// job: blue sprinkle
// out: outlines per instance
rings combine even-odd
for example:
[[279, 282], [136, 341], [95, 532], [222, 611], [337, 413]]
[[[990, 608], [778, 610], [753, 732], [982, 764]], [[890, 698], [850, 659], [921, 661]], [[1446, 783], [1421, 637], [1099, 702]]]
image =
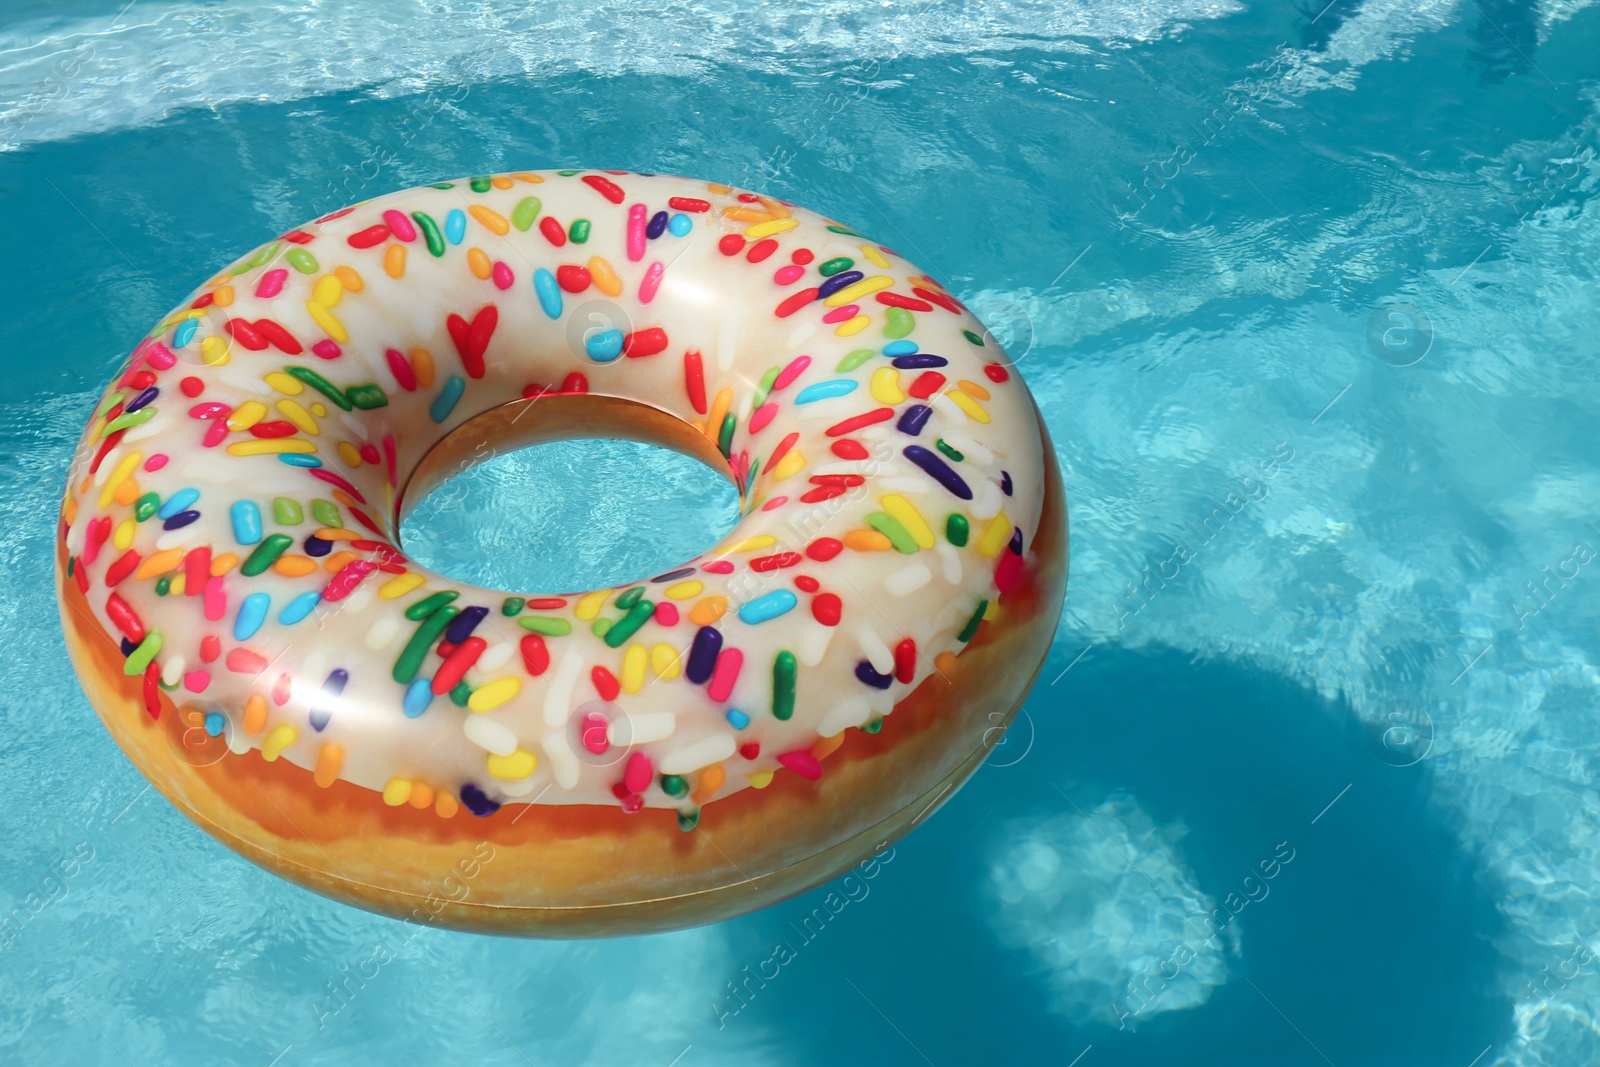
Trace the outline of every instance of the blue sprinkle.
[[267, 593], [257, 592], [249, 595], [242, 602], [237, 613], [233, 629], [234, 638], [241, 641], [249, 639], [258, 631], [265, 620], [271, 597]]
[[673, 215], [668, 222], [668, 229], [676, 238], [685, 236], [692, 230], [693, 222], [687, 215], [680, 213]]
[[585, 341], [585, 348], [590, 358], [598, 362], [610, 362], [618, 358], [622, 352], [624, 337], [620, 330], [612, 329], [595, 334]]
[[827, 278], [818, 286], [819, 292], [819, 299], [826, 299], [834, 293], [862, 280], [864, 276], [862, 272], [853, 270], [847, 270]]
[[317, 591], [311, 591], [300, 595], [286, 605], [279, 615], [278, 620], [281, 624], [292, 625], [301, 621], [307, 617], [321, 599], [321, 594]]
[[222, 713], [213, 711], [204, 716], [204, 728], [206, 733], [212, 737], [222, 736], [226, 726], [226, 718]]
[[893, 360], [893, 366], [899, 369], [925, 369], [943, 367], [949, 362], [943, 357], [929, 354], [918, 354], [898, 357]]
[[198, 329], [199, 324], [198, 319], [187, 319], [178, 325], [174, 332], [173, 339], [173, 347], [180, 348], [187, 346], [192, 340]]
[[159, 388], [152, 386], [145, 389], [126, 404], [123, 410], [124, 414], [136, 412], [155, 400], [159, 394]]
[[412, 681], [405, 692], [402, 703], [402, 709], [407, 718], [416, 718], [423, 714], [427, 709], [433, 697], [430, 680], [426, 678], [417, 678]]
[[726, 713], [726, 720], [737, 730], [741, 730], [747, 727], [750, 721], [749, 716], [742, 712], [735, 709], [729, 709]]
[[794, 593], [786, 589], [779, 589], [765, 595], [741, 607], [738, 613], [740, 620], [753, 626], [779, 617], [796, 607], [797, 599]]
[[460, 209], [453, 209], [447, 214], [445, 229], [445, 235], [451, 244], [460, 244], [464, 237], [466, 228], [466, 216]]
[[162, 519], [167, 519], [185, 510], [200, 497], [198, 489], [186, 488], [172, 495], [160, 508], [157, 513], [158, 517]]
[[658, 238], [666, 231], [669, 221], [669, 214], [665, 211], [658, 211], [649, 220], [646, 227], [646, 237], [653, 240]]
[[810, 385], [796, 395], [793, 402], [797, 405], [801, 405], [847, 395], [856, 389], [858, 382], [852, 379], [836, 379]]
[[253, 501], [241, 500], [235, 502], [230, 509], [230, 517], [236, 542], [241, 545], [252, 545], [260, 542], [262, 538], [261, 514], [258, 507]]
[[882, 350], [882, 354], [891, 358], [915, 353], [917, 349], [916, 343], [908, 340], [896, 340], [885, 346]]
[[313, 455], [284, 453], [278, 456], [280, 461], [289, 465], [307, 468], [317, 468], [322, 466], [322, 461]]
[[183, 528], [197, 520], [200, 516], [200, 512], [196, 510], [187, 510], [179, 513], [166, 520], [163, 524], [164, 529], [169, 531]]
[[538, 268], [533, 275], [533, 283], [537, 297], [543, 310], [550, 319], [558, 319], [562, 312], [563, 304], [561, 292], [554, 276], [546, 268]]
[[461, 376], [453, 375], [448, 378], [441, 391], [431, 404], [429, 411], [431, 419], [437, 424], [443, 422], [452, 412], [464, 393], [465, 383]]

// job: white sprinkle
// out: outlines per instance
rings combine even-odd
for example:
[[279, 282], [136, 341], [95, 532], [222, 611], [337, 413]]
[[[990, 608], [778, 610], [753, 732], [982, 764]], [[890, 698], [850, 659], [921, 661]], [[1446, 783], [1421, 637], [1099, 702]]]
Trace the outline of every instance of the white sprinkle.
[[552, 729], [564, 727], [570, 714], [570, 706], [574, 689], [583, 666], [583, 659], [577, 651], [567, 650], [561, 660], [546, 692], [543, 710], [545, 724]]
[[541, 744], [548, 758], [551, 770], [557, 785], [564, 789], [572, 789], [578, 784], [581, 766], [561, 731], [549, 731], [541, 736]]
[[856, 630], [857, 639], [863, 654], [879, 674], [892, 674], [894, 667], [893, 653], [876, 632], [864, 624]]
[[162, 682], [169, 686], [176, 686], [182, 679], [186, 662], [185, 657], [180, 654], [172, 657], [164, 664], [160, 673]]
[[941, 565], [941, 575], [946, 582], [953, 585], [960, 583], [962, 576], [962, 568], [959, 554], [954, 546], [941, 540], [936, 545], [936, 552], [939, 557]]
[[944, 441], [969, 459], [982, 466], [987, 466], [992, 463], [995, 458], [994, 454], [990, 449], [974, 440], [960, 433], [947, 433], [942, 436]]
[[722, 370], [729, 370], [733, 365], [737, 344], [739, 317], [736, 302], [729, 302], [722, 311], [717, 343], [717, 367]]
[[920, 494], [928, 492], [935, 486], [927, 477], [883, 477], [876, 484], [876, 488], [882, 492], [893, 492], [903, 494]]
[[186, 544], [202, 532], [203, 526], [197, 522], [175, 530], [165, 532], [156, 539], [156, 546], [158, 550], [164, 550]]
[[468, 740], [474, 744], [498, 756], [509, 756], [517, 750], [517, 739], [514, 733], [506, 726], [487, 715], [474, 713], [469, 715], [463, 719], [463, 732]]
[[499, 642], [489, 647], [479, 658], [476, 665], [479, 669], [491, 672], [497, 670], [508, 662], [514, 650], [513, 646], [506, 642]]
[[718, 733], [706, 737], [664, 755], [660, 758], [659, 769], [664, 774], [683, 775], [729, 758], [735, 753], [737, 747], [734, 735], [730, 733]]
[[645, 744], [665, 739], [675, 733], [677, 721], [674, 713], [665, 711], [626, 713], [608, 725], [607, 738], [612, 745], [623, 747], [630, 745]]
[[346, 599], [339, 603], [344, 611], [355, 613], [361, 612], [372, 603], [375, 594], [373, 583], [364, 583], [356, 588]]
[[867, 700], [860, 696], [849, 696], [834, 706], [823, 718], [818, 726], [819, 735], [823, 737], [832, 737], [851, 727], [865, 723], [871, 714], [871, 708]]
[[999, 513], [1003, 505], [1003, 495], [998, 485], [991, 481], [986, 477], [975, 479], [967, 479], [973, 491], [973, 499], [968, 507], [974, 518], [984, 520], [992, 518]]
[[371, 651], [381, 651], [393, 641], [400, 629], [400, 618], [396, 615], [386, 615], [378, 619], [368, 630], [365, 636], [365, 644]]
[[808, 667], [815, 667], [822, 662], [836, 629], [816, 622], [811, 622], [803, 629], [798, 642], [798, 652], [800, 661]]
[[885, 578], [883, 584], [885, 591], [895, 597], [903, 597], [925, 586], [932, 578], [932, 573], [926, 565], [920, 562], [915, 562], [890, 573]]
[[532, 775], [526, 778], [515, 780], [501, 780], [497, 782], [500, 792], [507, 797], [524, 797], [533, 791], [535, 783]]

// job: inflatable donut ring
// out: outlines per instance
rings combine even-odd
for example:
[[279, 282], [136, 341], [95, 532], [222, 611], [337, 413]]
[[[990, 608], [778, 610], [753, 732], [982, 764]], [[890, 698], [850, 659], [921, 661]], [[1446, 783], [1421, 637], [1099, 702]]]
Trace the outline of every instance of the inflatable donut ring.
[[[71, 469], [61, 517], [57, 573], [67, 645], [90, 701], [125, 754], [188, 818], [250, 860], [329, 897], [415, 922], [528, 936], [601, 936], [679, 928], [730, 917], [809, 890], [871, 856], [945, 802], [996, 746], [1040, 669], [1059, 617], [1066, 578], [1066, 514], [1056, 460], [1030, 393], [980, 322], [926, 274], [854, 230], [779, 200], [685, 178], [563, 170], [478, 177], [388, 194], [288, 231], [217, 274], [144, 338], [96, 406]], [[574, 593], [492, 591], [451, 580], [409, 561], [396, 534], [408, 507], [479, 458], [535, 442], [574, 437], [632, 438], [678, 449], [726, 475], [738, 491], [742, 515], [730, 536], [683, 566], [614, 588]]]

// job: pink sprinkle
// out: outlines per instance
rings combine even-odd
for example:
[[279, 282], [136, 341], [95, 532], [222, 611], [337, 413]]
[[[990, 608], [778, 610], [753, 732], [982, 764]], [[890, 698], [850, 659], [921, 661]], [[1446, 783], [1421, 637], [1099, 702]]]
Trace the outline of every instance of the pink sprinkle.
[[377, 465], [381, 458], [376, 446], [370, 443], [364, 443], [360, 448], [359, 453], [365, 462], [372, 465]]
[[788, 500], [788, 496], [780, 496], [769, 500], [763, 504], [760, 510], [765, 511], [772, 511], [784, 505]]
[[778, 413], [779, 407], [777, 403], [769, 401], [756, 410], [751, 417], [748, 430], [753, 434], [759, 432], [767, 426]]
[[146, 471], [153, 472], [161, 469], [169, 462], [169, 457], [165, 454], [158, 453], [153, 455], [145, 461], [144, 468]]
[[312, 476], [343, 489], [360, 503], [367, 504], [366, 498], [350, 482], [338, 475], [323, 468], [309, 468], [308, 471]]
[[623, 812], [631, 815], [643, 809], [643, 797], [637, 794], [630, 794], [622, 799], [621, 805]]
[[787, 265], [776, 271], [774, 275], [774, 281], [781, 286], [787, 286], [798, 280], [805, 274], [805, 268], [797, 265]]
[[834, 309], [823, 316], [822, 322], [829, 324], [835, 324], [855, 317], [859, 312], [859, 305], [852, 304]]
[[225, 419], [219, 418], [211, 423], [202, 441], [203, 446], [208, 448], [215, 447], [225, 439], [230, 431]]
[[602, 754], [609, 749], [608, 731], [609, 720], [600, 712], [590, 712], [584, 716], [581, 722], [581, 739], [586, 749], [595, 754]]
[[503, 262], [497, 261], [493, 266], [491, 275], [494, 283], [501, 291], [511, 288], [514, 282], [514, 275], [510, 267]]
[[388, 365], [398, 384], [408, 392], [415, 391], [418, 385], [413, 369], [402, 353], [395, 348], [387, 348], [385, 354]]
[[416, 239], [417, 232], [410, 219], [400, 211], [392, 209], [383, 213], [382, 219], [396, 238], [403, 242], [410, 242]]
[[624, 771], [623, 784], [632, 794], [640, 794], [650, 785], [653, 775], [653, 765], [649, 757], [644, 752], [634, 752], [629, 758]]
[[652, 262], [647, 269], [639, 289], [639, 299], [641, 303], [649, 304], [656, 294], [665, 271], [665, 265], [658, 260]]
[[337, 359], [342, 353], [340, 346], [332, 340], [326, 338], [312, 345], [312, 350], [316, 355], [325, 360]]
[[656, 605], [653, 618], [655, 622], [660, 625], [669, 627], [677, 624], [679, 620], [679, 612], [677, 606], [669, 602], [663, 602]]
[[337, 602], [347, 597], [367, 577], [377, 569], [377, 564], [369, 560], [359, 559], [346, 564], [327, 584], [322, 591], [322, 600], [329, 602]]
[[210, 672], [202, 669], [198, 669], [184, 674], [184, 685], [190, 692], [203, 693], [207, 688], [211, 680]]
[[265, 657], [249, 649], [238, 647], [229, 651], [225, 660], [225, 665], [229, 671], [240, 674], [255, 675], [265, 670], [269, 664]]
[[255, 295], [261, 298], [269, 298], [276, 297], [281, 292], [288, 273], [286, 269], [279, 268], [269, 271], [263, 276], [258, 284]]
[[630, 205], [627, 229], [627, 254], [630, 261], [638, 261], [643, 258], [645, 250], [647, 207], [641, 203]]
[[728, 701], [742, 666], [743, 654], [738, 649], [724, 648], [718, 657], [706, 692], [713, 701], [719, 702]]
[[208, 620], [215, 621], [222, 619], [226, 611], [227, 599], [222, 576], [212, 576], [206, 582], [203, 595], [204, 614]]
[[773, 382], [772, 391], [779, 391], [791, 384], [810, 366], [811, 360], [810, 356], [803, 355], [797, 357], [784, 368]]
[[162, 342], [152, 342], [146, 354], [147, 361], [158, 370], [170, 369], [177, 361], [176, 355]]
[[230, 405], [218, 402], [202, 402], [191, 407], [188, 413], [190, 417], [200, 420], [221, 420], [232, 414], [233, 409]]
[[702, 570], [709, 573], [722, 574], [728, 574], [733, 572], [735, 568], [734, 564], [730, 561], [722, 560], [716, 560], [702, 565]]
[[394, 484], [396, 480], [396, 448], [395, 439], [392, 434], [384, 436], [383, 443], [384, 456], [390, 483]]
[[777, 757], [780, 764], [802, 777], [815, 781], [820, 779], [822, 775], [822, 769], [818, 760], [807, 749], [799, 749], [781, 754]]

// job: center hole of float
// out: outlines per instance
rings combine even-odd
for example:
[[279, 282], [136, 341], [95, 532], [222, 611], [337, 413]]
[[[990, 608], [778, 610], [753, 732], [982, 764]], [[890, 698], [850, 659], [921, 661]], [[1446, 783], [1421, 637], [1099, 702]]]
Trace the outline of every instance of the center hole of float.
[[614, 586], [666, 572], [709, 549], [732, 530], [738, 519], [738, 495], [724, 475], [693, 458], [664, 447], [632, 441], [585, 438], [540, 444], [500, 454], [450, 477], [427, 494], [401, 522], [400, 538], [403, 551], [419, 564], [455, 580], [510, 592], [554, 594]]

